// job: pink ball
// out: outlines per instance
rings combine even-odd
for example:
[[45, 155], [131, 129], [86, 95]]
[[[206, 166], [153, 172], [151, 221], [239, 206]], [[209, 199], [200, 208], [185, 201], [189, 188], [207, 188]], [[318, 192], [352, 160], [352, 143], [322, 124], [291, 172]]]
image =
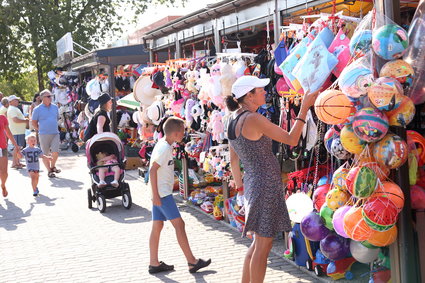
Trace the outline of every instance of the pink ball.
[[345, 238], [349, 238], [349, 237], [345, 232], [343, 227], [344, 225], [343, 220], [345, 215], [349, 210], [352, 207], [350, 206], [342, 206], [336, 210], [333, 216], [332, 222], [335, 232], [339, 235]]
[[389, 126], [388, 118], [380, 111], [376, 109], [370, 107], [366, 107], [357, 112], [354, 117], [353, 122], [353, 128], [354, 132], [358, 138], [366, 142], [376, 142], [380, 140], [387, 134]]

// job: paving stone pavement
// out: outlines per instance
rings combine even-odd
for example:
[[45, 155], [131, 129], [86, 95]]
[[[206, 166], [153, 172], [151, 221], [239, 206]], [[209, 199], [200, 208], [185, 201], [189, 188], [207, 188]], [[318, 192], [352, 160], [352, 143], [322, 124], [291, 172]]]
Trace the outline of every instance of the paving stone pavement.
[[[107, 200], [107, 208], [104, 214], [99, 213], [95, 207], [91, 211], [87, 207], [87, 193], [90, 183], [85, 156], [82, 152], [75, 154], [68, 152], [61, 155], [58, 164], [62, 171], [57, 178], [49, 179], [45, 170], [41, 173], [39, 185], [40, 193], [39, 197], [33, 197], [29, 178], [26, 170], [9, 169], [8, 189], [9, 196], [3, 199], [0, 195], [0, 282], [198, 282], [239, 282], [243, 263], [243, 257], [251, 240], [240, 238], [240, 233], [202, 213], [181, 203], [178, 204], [186, 225], [189, 241], [196, 257], [211, 258], [213, 263], [202, 272], [190, 274], [170, 223], [166, 223], [161, 236], [160, 247], [160, 259], [175, 266], [175, 271], [153, 276], [148, 273], [149, 255], [148, 241], [150, 231], [151, 203], [147, 193], [147, 186], [137, 179], [136, 171], [129, 172], [126, 179], [130, 186], [134, 204], [130, 210], [126, 210], [121, 204], [121, 198]], [[275, 255], [270, 255], [265, 282], [317, 282], [317, 280]]]

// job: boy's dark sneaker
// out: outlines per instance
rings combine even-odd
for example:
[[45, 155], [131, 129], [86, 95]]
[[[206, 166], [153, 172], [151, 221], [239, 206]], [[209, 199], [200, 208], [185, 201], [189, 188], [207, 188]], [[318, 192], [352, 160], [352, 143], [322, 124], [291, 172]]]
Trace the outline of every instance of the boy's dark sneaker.
[[38, 188], [35, 188], [37, 189], [33, 192], [33, 196], [38, 196], [39, 192]]
[[194, 273], [198, 271], [200, 269], [209, 266], [211, 262], [211, 259], [204, 261], [203, 259], [199, 259], [197, 263], [196, 264], [192, 264], [188, 263], [188, 266], [191, 267], [189, 270], [190, 273]]
[[149, 273], [152, 274], [158, 273], [161, 272], [174, 270], [174, 265], [168, 265], [161, 261], [159, 266], [153, 266], [149, 265]]

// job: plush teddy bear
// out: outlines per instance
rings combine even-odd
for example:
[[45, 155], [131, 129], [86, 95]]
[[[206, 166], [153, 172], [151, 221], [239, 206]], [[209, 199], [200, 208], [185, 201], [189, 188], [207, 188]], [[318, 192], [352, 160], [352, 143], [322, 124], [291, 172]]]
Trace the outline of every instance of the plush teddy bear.
[[186, 81], [186, 85], [187, 91], [188, 89], [190, 93], [197, 94], [199, 90], [198, 89], [196, 86], [196, 83], [199, 78], [199, 72], [195, 70], [191, 71], [188, 71], [185, 75]]
[[191, 112], [193, 107], [196, 103], [194, 99], [188, 98], [190, 99], [187, 99], [185, 107], [185, 118], [187, 127], [190, 127], [194, 119]]
[[209, 85], [210, 75], [207, 73], [208, 69], [206, 68], [201, 68], [199, 73], [201, 73], [197, 82], [197, 86], [199, 86], [200, 90], [199, 88], [198, 98], [202, 104], [206, 104], [209, 99]]
[[232, 95], [231, 90], [233, 84], [236, 80], [236, 77], [233, 72], [231, 65], [227, 63], [225, 63], [221, 68], [221, 76], [220, 81], [222, 89], [222, 93], [224, 97]]
[[220, 81], [221, 75], [221, 68], [219, 64], [215, 64], [211, 69], [211, 76], [210, 81], [209, 96], [211, 100], [215, 105], [221, 109], [224, 109], [225, 105], [224, 104], [224, 99], [222, 95], [222, 89]]
[[218, 142], [221, 142], [223, 138], [222, 136], [224, 132], [224, 125], [223, 125], [221, 112], [214, 110], [211, 114], [210, 127], [212, 131], [212, 139]]

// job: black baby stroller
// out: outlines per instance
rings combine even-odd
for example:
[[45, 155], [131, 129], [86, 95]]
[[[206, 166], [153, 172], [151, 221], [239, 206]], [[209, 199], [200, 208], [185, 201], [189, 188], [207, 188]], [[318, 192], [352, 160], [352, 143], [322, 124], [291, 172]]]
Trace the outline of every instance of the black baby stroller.
[[[122, 196], [122, 204], [126, 209], [130, 209], [132, 202], [129, 186], [124, 180], [125, 174], [125, 158], [123, 146], [118, 136], [113, 133], [108, 132], [106, 133], [97, 134], [87, 141], [86, 148], [87, 163], [89, 168], [92, 182], [91, 188], [88, 191], [88, 207], [92, 209], [92, 203], [96, 201], [97, 203], [98, 210], [103, 213], [106, 208], [106, 199], [114, 198], [118, 196]], [[117, 163], [105, 165], [97, 165], [96, 155], [100, 152], [116, 155]], [[104, 167], [109, 167], [105, 177], [106, 186], [102, 187], [99, 187], [100, 180], [99, 178], [98, 169]], [[112, 186], [111, 183], [114, 179], [114, 173], [111, 168], [117, 165], [121, 169], [117, 187]]]

